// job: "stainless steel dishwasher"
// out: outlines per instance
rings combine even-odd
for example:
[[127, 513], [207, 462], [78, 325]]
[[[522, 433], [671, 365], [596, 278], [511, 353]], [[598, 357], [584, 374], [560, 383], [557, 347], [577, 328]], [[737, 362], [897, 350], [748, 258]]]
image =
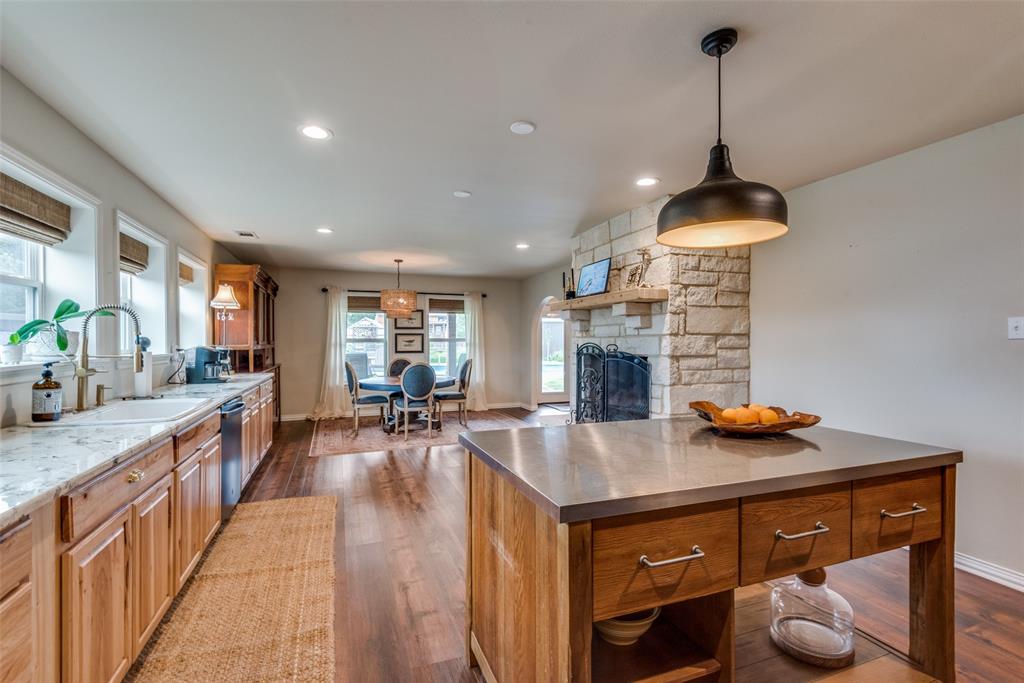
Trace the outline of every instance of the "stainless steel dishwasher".
[[222, 520], [226, 521], [231, 515], [240, 497], [242, 485], [242, 425], [245, 403], [240, 400], [235, 400], [225, 404], [221, 408], [222, 421], [221, 426], [222, 452], [221, 456], [222, 516]]

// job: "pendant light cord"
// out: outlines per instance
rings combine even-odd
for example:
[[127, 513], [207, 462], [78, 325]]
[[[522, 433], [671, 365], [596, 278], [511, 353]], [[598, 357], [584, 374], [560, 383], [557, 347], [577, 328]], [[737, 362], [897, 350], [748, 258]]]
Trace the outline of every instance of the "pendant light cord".
[[722, 56], [720, 48], [717, 55], [718, 71], [718, 127], [717, 144], [722, 145], [722, 137], [721, 133], [722, 127], [722, 91], [721, 72]]

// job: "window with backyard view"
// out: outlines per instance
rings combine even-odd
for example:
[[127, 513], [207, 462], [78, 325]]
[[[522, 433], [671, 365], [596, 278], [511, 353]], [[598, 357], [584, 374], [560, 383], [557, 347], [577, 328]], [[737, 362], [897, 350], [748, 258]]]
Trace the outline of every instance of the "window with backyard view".
[[463, 299], [430, 299], [428, 303], [429, 313], [428, 321], [429, 333], [429, 363], [438, 375], [456, 376], [460, 365], [466, 358], [466, 319]]
[[40, 261], [42, 247], [32, 242], [0, 232], [0, 334], [2, 343], [6, 343], [9, 335], [27, 322], [36, 318], [38, 301], [42, 287]]
[[547, 313], [541, 317], [541, 392], [545, 394], [555, 393], [560, 394], [566, 392], [565, 381], [566, 370], [565, 363], [565, 322], [556, 314]]
[[[381, 310], [353, 310], [353, 298], [350, 298], [350, 307], [347, 314], [345, 360], [353, 365], [358, 378], [386, 375], [387, 355], [387, 317]], [[379, 298], [376, 303], [379, 307]]]

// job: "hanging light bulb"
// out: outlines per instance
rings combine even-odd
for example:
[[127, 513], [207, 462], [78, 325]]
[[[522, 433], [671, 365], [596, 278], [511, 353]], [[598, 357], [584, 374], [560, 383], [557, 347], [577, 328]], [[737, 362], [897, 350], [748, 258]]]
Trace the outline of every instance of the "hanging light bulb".
[[400, 277], [400, 264], [404, 261], [401, 259], [393, 259], [396, 264], [397, 284], [396, 289], [382, 289], [380, 294], [381, 300], [381, 307], [389, 319], [408, 319], [416, 309], [417, 295], [415, 291], [401, 288]]
[[715, 248], [752, 244], [780, 237], [788, 231], [788, 211], [786, 201], [780, 192], [766, 184], [742, 180], [733, 173], [728, 147], [721, 140], [721, 58], [736, 44], [738, 35], [735, 29], [723, 28], [706, 35], [701, 44], [702, 51], [718, 60], [718, 139], [710, 151], [706, 175], [698, 185], [674, 196], [659, 212], [657, 241], [667, 246], [697, 248]]

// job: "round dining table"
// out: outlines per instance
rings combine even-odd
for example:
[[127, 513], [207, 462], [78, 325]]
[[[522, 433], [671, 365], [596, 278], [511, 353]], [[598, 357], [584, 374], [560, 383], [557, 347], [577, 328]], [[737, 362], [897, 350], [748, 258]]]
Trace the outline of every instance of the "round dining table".
[[[401, 390], [400, 377], [391, 377], [371, 376], [359, 380], [359, 387], [364, 390], [371, 391], [392, 392]], [[390, 413], [381, 428], [387, 433], [394, 433], [399, 427], [398, 416]], [[456, 384], [456, 378], [445, 375], [436, 375], [435, 388], [440, 389], [451, 387]], [[428, 420], [419, 415], [414, 423], [425, 428]], [[433, 428], [440, 431], [441, 426], [439, 421]], [[410, 420], [410, 426], [415, 424]]]

